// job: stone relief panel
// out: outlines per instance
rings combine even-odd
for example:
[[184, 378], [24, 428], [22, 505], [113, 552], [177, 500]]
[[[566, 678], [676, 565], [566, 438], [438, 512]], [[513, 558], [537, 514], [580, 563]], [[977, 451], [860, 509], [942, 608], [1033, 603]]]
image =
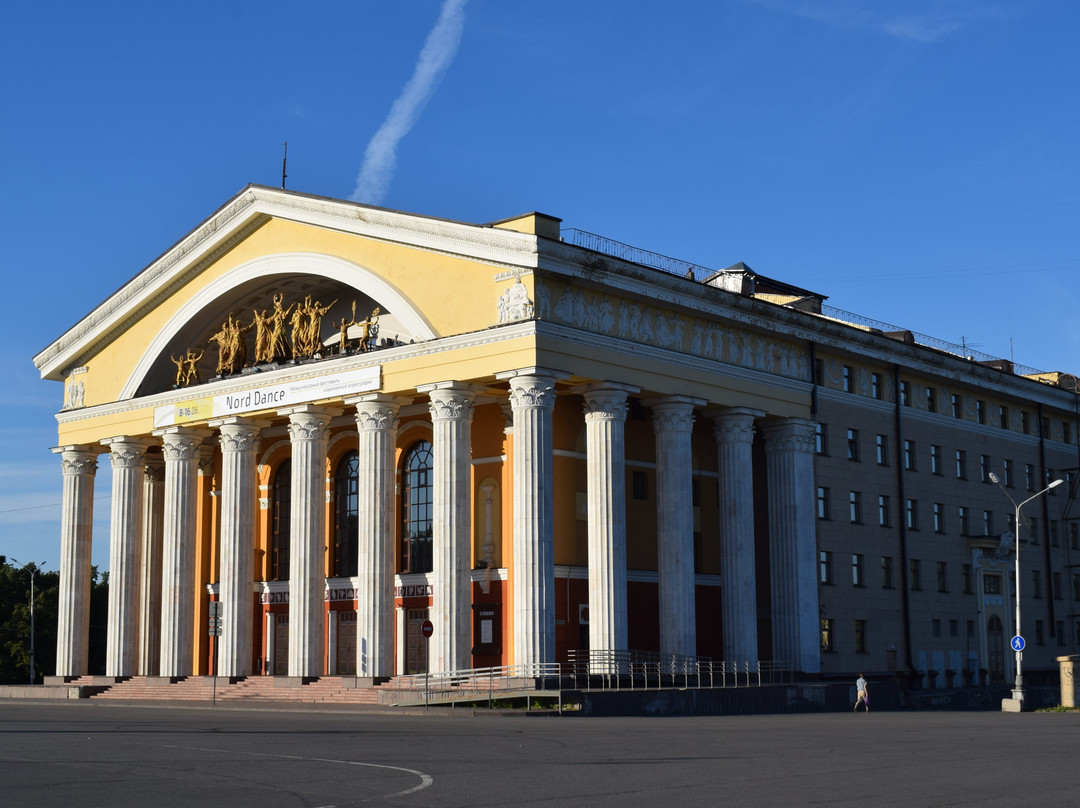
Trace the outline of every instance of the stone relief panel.
[[514, 285], [506, 289], [498, 299], [497, 304], [498, 324], [514, 322], [521, 320], [532, 319], [534, 312], [534, 304], [528, 295], [528, 289], [518, 278]]

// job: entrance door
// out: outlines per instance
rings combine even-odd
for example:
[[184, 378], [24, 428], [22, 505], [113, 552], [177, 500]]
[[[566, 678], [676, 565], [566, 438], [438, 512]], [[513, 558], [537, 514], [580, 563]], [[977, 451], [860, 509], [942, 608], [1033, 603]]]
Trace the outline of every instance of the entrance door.
[[1004, 684], [1005, 680], [1004, 671], [1004, 653], [1003, 648], [1004, 642], [1002, 620], [996, 615], [992, 615], [987, 622], [987, 632], [988, 672], [990, 684]]
[[274, 666], [273, 675], [288, 675], [289, 637], [289, 616], [285, 614], [278, 614], [275, 618], [274, 657]]
[[356, 675], [356, 651], [357, 613], [353, 611], [337, 611], [337, 647], [336, 672], [341, 675]]
[[406, 672], [410, 674], [428, 672], [427, 646], [428, 640], [422, 636], [422, 624], [428, 617], [428, 609], [408, 609], [406, 620]]

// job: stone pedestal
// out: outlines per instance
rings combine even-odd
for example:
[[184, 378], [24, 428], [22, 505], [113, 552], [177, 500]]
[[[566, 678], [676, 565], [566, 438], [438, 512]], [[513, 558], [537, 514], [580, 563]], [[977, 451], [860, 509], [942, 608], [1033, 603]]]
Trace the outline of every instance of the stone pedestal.
[[1080, 678], [1080, 655], [1071, 655], [1056, 657], [1059, 664], [1060, 695], [1062, 707], [1075, 708], [1077, 704], [1077, 683]]
[[89, 610], [91, 587], [91, 560], [94, 480], [97, 467], [97, 451], [87, 446], [67, 446], [53, 450], [61, 454], [63, 485], [61, 524], [61, 546], [56, 675], [60, 677], [78, 677], [88, 673]]

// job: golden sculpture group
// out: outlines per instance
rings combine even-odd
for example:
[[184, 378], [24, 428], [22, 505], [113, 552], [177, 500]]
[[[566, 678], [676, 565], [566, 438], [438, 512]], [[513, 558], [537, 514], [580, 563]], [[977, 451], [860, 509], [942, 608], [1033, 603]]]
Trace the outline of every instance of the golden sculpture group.
[[[273, 295], [273, 309], [253, 310], [253, 320], [246, 325], [232, 312], [218, 331], [209, 337], [209, 341], [217, 343], [218, 353], [217, 374], [221, 376], [234, 374], [248, 365], [247, 332], [255, 329], [254, 364], [261, 365], [288, 360], [290, 351], [292, 360], [312, 359], [322, 354], [322, 319], [338, 301], [324, 305], [307, 294], [303, 302], [283, 307], [284, 297], [280, 292]], [[347, 354], [351, 345], [347, 330], [353, 326], [361, 327], [358, 349], [366, 352], [377, 334], [380, 308], [376, 307], [368, 317], [361, 321], [356, 320], [356, 304], [353, 300], [351, 319], [332, 324], [339, 330], [339, 354]], [[184, 387], [200, 383], [197, 364], [204, 354], [188, 349], [184, 356], [171, 358], [177, 369], [175, 387]], [[289, 327], [289, 337], [286, 341], [286, 322]]]

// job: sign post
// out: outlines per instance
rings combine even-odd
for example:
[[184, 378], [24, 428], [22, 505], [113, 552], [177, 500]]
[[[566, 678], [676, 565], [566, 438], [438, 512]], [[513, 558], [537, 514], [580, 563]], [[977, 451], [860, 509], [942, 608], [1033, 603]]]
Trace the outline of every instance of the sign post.
[[213, 650], [211, 664], [212, 686], [212, 706], [216, 706], [216, 688], [217, 672], [216, 665], [218, 646], [218, 642], [217, 638], [222, 635], [222, 601], [211, 601], [209, 605], [208, 636], [215, 638], [213, 641]]
[[425, 711], [429, 706], [429, 694], [430, 696], [429, 686], [430, 648], [429, 641], [433, 633], [433, 625], [430, 620], [425, 620], [422, 625], [421, 630], [422, 634], [425, 639], [425, 657], [426, 661], [425, 668]]

